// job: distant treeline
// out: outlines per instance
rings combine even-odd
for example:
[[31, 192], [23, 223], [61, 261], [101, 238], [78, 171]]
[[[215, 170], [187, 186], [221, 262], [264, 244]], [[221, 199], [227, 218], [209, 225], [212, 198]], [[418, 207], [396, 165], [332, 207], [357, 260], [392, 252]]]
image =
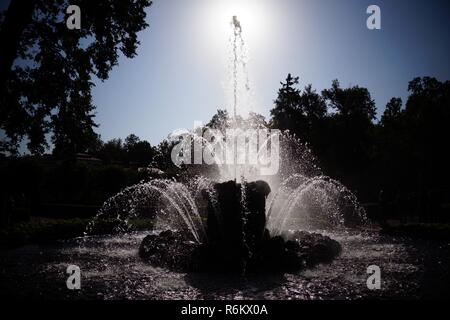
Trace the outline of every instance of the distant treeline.
[[134, 135], [129, 135], [123, 143], [120, 139], [114, 139], [105, 143], [98, 140], [98, 149], [90, 149], [91, 153], [79, 153], [64, 157], [60, 157], [54, 154], [48, 155], [31, 155], [3, 157], [0, 161], [0, 174], [2, 178], [2, 183], [0, 187], [2, 224], [25, 220], [32, 216], [57, 217], [88, 217], [94, 215], [104, 201], [124, 188], [144, 180], [149, 180], [156, 177], [173, 177], [177, 175], [177, 168], [170, 161], [169, 145], [167, 141], [162, 142], [158, 147], [153, 147], [146, 141], [141, 141]]
[[271, 112], [271, 125], [282, 130], [289, 130], [308, 143], [317, 156], [327, 174], [332, 175], [360, 193], [367, 201], [376, 198], [376, 193], [381, 189], [391, 192], [425, 192], [433, 190], [450, 191], [450, 154], [447, 150], [450, 136], [450, 81], [442, 82], [430, 77], [415, 78], [408, 84], [409, 96], [404, 104], [400, 98], [392, 98], [387, 105], [379, 121], [375, 121], [376, 110], [375, 103], [367, 89], [357, 86], [342, 88], [336, 79], [330, 88], [318, 93], [308, 86], [302, 90], [297, 88], [298, 78], [289, 75], [279, 91], [274, 108]]
[[434, 78], [429, 77], [415, 78], [408, 85], [409, 95], [405, 103], [399, 98], [391, 98], [378, 122], [375, 118], [376, 112], [375, 103], [367, 89], [357, 86], [342, 88], [336, 79], [330, 88], [318, 93], [309, 85], [302, 90], [298, 88], [299, 78], [288, 75], [280, 90], [271, 114], [271, 126], [294, 133], [302, 140], [307, 142], [318, 158], [325, 173], [339, 180], [356, 192], [361, 202], [376, 202], [385, 203], [385, 214], [398, 217], [418, 215], [421, 220], [449, 220], [450, 186], [450, 154], [448, 150], [450, 134], [450, 81], [441, 82]]
[[[391, 98], [380, 118], [376, 120], [376, 107], [368, 89], [357, 86], [342, 88], [337, 80], [333, 81], [331, 88], [318, 92], [310, 85], [299, 89], [299, 78], [289, 74], [279, 90], [269, 120], [258, 114], [251, 114], [251, 121], [259, 126], [288, 130], [308, 145], [316, 156], [324, 173], [341, 181], [356, 193], [362, 202], [385, 203], [392, 215], [438, 215], [437, 220], [448, 219], [443, 217], [441, 207], [450, 202], [450, 157], [447, 151], [450, 134], [450, 81], [442, 82], [430, 77], [416, 78], [409, 83], [409, 96], [404, 104], [400, 98]], [[177, 168], [172, 164], [170, 156], [172, 144], [164, 139], [157, 147], [131, 133], [124, 141], [117, 139], [103, 142], [98, 135], [90, 134], [81, 140], [87, 141], [82, 149], [75, 145], [67, 148], [71, 143], [56, 145], [51, 156], [38, 154], [23, 156], [3, 155], [0, 159], [0, 167], [2, 179], [2, 212], [11, 212], [15, 208], [25, 208], [26, 214], [45, 215], [43, 204], [77, 204], [98, 206], [110, 196], [127, 186], [154, 177], [179, 177], [198, 173], [195, 169]], [[230, 120], [226, 111], [219, 109], [207, 126], [214, 127], [225, 127]]]

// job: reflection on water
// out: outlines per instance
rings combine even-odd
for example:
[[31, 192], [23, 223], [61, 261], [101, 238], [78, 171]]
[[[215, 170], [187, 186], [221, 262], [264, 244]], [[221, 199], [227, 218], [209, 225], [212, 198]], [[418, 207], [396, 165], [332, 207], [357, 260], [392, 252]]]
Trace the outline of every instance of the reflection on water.
[[[1, 295], [8, 296], [62, 299], [324, 299], [392, 298], [449, 297], [449, 291], [447, 287], [450, 245], [395, 239], [371, 233], [342, 232], [341, 234], [327, 234], [340, 242], [343, 248], [342, 255], [331, 264], [323, 265], [294, 274], [251, 276], [245, 278], [227, 275], [175, 273], [161, 268], [155, 268], [141, 260], [138, 255], [138, 248], [141, 241], [147, 233], [137, 233], [120, 236], [91, 237], [71, 240], [53, 246], [28, 246], [0, 253], [0, 283]], [[78, 265], [82, 272], [82, 291], [73, 292], [66, 289], [66, 267], [70, 264]], [[366, 284], [368, 266], [375, 264], [381, 268], [382, 284], [381, 291], [368, 291]]]

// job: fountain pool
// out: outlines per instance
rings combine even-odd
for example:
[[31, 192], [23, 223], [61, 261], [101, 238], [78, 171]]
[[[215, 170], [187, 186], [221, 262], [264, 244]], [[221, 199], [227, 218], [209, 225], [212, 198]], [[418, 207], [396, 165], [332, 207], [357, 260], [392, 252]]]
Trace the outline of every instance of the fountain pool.
[[[330, 235], [342, 244], [342, 254], [330, 264], [319, 265], [313, 268], [294, 273], [269, 275], [256, 275], [244, 277], [217, 274], [187, 273], [173, 272], [166, 269], [153, 267], [138, 257], [139, 244], [148, 232], [109, 236], [97, 236], [61, 242], [55, 245], [33, 245], [0, 253], [0, 295], [17, 298], [54, 299], [245, 299], [370, 299], [374, 298], [389, 299], [441, 298], [450, 296], [448, 285], [450, 246], [421, 241], [415, 241], [381, 236], [373, 231], [349, 231]], [[76, 264], [81, 268], [82, 276], [81, 281], [82, 291], [68, 291], [65, 284], [67, 277], [65, 272], [68, 264]], [[366, 287], [366, 268], [373, 264], [380, 266], [382, 273], [382, 283], [381, 290], [371, 291]]]

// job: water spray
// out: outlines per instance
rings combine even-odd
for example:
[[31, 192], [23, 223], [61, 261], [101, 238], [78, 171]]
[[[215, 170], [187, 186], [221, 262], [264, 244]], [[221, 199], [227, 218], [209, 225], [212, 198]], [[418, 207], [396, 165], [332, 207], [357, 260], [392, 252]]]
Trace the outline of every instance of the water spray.
[[[236, 16], [233, 16], [232, 21], [233, 26], [234, 30], [233, 49], [234, 60], [233, 61], [233, 78], [234, 92], [233, 90], [234, 98], [233, 114], [234, 118], [234, 129], [237, 130], [237, 84], [238, 86], [237, 79], [237, 66], [238, 62], [237, 47], [237, 41], [238, 37], [241, 37], [242, 29], [239, 21]], [[234, 143], [234, 180], [237, 181], [237, 146], [235, 142]]]

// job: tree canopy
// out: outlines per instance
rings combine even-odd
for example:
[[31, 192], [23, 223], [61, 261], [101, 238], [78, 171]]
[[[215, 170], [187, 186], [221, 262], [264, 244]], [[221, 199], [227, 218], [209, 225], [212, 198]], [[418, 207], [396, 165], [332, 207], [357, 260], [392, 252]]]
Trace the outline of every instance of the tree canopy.
[[[94, 79], [106, 80], [113, 67], [117, 65], [120, 53], [129, 58], [134, 58], [139, 42], [137, 33], [147, 27], [146, 10], [151, 4], [151, 0], [69, 0], [44, 1], [40, 0], [11, 0], [1, 25], [0, 38], [2, 45], [0, 49], [0, 129], [4, 131], [5, 137], [0, 143], [1, 150], [15, 152], [23, 139], [27, 137], [30, 153], [42, 154], [48, 145], [46, 137], [50, 135], [56, 154], [62, 156], [85, 151], [97, 138], [95, 133], [94, 110], [91, 91], [94, 86]], [[81, 30], [69, 30], [66, 25], [66, 10], [69, 5], [78, 5], [81, 10]]]

